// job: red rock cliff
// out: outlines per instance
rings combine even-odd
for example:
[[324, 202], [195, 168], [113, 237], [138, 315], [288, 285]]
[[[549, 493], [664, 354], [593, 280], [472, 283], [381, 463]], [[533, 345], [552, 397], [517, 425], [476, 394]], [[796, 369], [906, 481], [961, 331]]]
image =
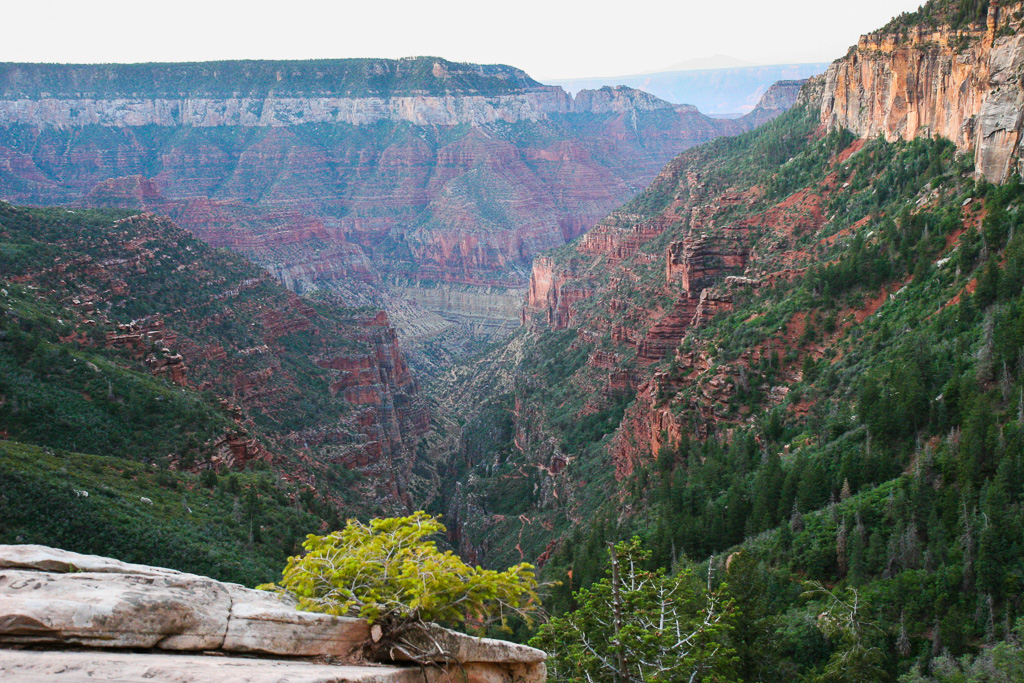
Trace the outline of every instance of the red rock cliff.
[[576, 282], [569, 273], [563, 272], [550, 257], [538, 257], [534, 262], [531, 274], [523, 316], [524, 323], [529, 322], [535, 312], [542, 312], [547, 325], [554, 329], [561, 329], [567, 327], [574, 317], [573, 305], [587, 298], [591, 291], [585, 283]]
[[974, 25], [958, 32], [947, 28], [932, 30], [917, 27], [895, 34], [877, 32], [863, 36], [847, 56], [835, 62], [827, 71], [821, 103], [821, 119], [826, 125], [844, 127], [865, 138], [881, 134], [890, 140], [939, 135], [953, 141], [960, 150], [974, 152], [977, 174], [999, 183], [1020, 165], [1019, 146], [1024, 122], [1020, 113], [1024, 107], [1024, 89], [1018, 76], [1024, 63], [1024, 39], [1019, 12], [1024, 4], [1019, 2], [1002, 6], [992, 1], [986, 25]]
[[[233, 249], [264, 266], [293, 290], [334, 289], [360, 305], [381, 290], [400, 297], [404, 288], [436, 283], [457, 286], [523, 288], [531, 259], [584, 233], [617, 205], [644, 187], [670, 157], [689, 146], [749, 129], [765, 119], [718, 120], [627, 87], [582, 91], [573, 98], [558, 87], [544, 86], [507, 67], [452, 66], [441, 62], [433, 77], [445, 85], [437, 92], [354, 93], [329, 85], [336, 74], [322, 64], [292, 63], [276, 77], [274, 91], [268, 95], [232, 72], [272, 68], [267, 63], [227, 64], [211, 74], [204, 65], [174, 65], [173, 70], [201, 75], [192, 92], [180, 93], [180, 78], [162, 86], [159, 64], [142, 69], [129, 90], [113, 92], [122, 66], [0, 65], [0, 197], [22, 203], [133, 207], [164, 213], [212, 244]], [[481, 314], [452, 302], [448, 308], [427, 308], [446, 317]], [[19, 131], [28, 128], [41, 138], [28, 152]], [[379, 62], [373, 77], [412, 64]], [[456, 76], [476, 85], [459, 90]], [[308, 80], [319, 85], [303, 92], [300, 86]]]

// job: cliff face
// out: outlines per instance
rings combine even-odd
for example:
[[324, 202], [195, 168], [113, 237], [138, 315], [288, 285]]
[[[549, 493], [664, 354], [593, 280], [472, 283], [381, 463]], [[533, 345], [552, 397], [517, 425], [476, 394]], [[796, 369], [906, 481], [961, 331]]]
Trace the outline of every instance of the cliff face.
[[970, 25], [961, 30], [917, 26], [894, 33], [879, 32], [863, 36], [846, 57], [835, 62], [827, 71], [821, 103], [821, 121], [831, 127], [842, 126], [865, 138], [882, 135], [888, 140], [940, 136], [952, 140], [961, 151], [974, 153], [977, 174], [997, 183], [1019, 168], [1024, 92], [1019, 78], [1024, 62], [1024, 37], [1021, 33], [1021, 2], [1004, 6], [991, 2], [986, 25]]
[[[406, 291], [444, 286], [453, 292], [463, 287], [523, 289], [532, 257], [579, 236], [646, 183], [675, 152], [718, 136], [738, 134], [765, 119], [716, 120], [629, 88], [605, 88], [571, 97], [558, 87], [543, 86], [511, 67], [480, 67], [424, 58], [413, 60], [341, 60], [322, 62], [236, 62], [184, 65], [118, 65], [94, 66], [0, 65], [0, 196], [15, 202], [144, 208], [166, 214], [210, 243], [234, 249], [267, 268], [294, 290], [332, 289], [354, 304], [391, 305]], [[488, 317], [490, 330], [504, 329], [517, 318], [505, 306], [474, 308], [473, 296], [421, 297], [416, 301], [423, 310], [451, 319]], [[402, 335], [413, 336], [425, 327], [414, 320]]]
[[401, 121], [420, 126], [469, 124], [480, 125], [499, 121], [509, 123], [540, 120], [550, 114], [571, 112], [573, 107], [572, 99], [560, 88], [539, 86], [529, 93], [491, 96], [465, 95], [374, 97], [337, 97], [191, 98], [120, 98], [110, 99], [41, 97], [37, 99], [0, 100], [0, 125], [40, 125], [61, 128], [95, 125], [117, 127], [165, 126], [218, 127], [222, 126], [283, 127], [305, 124], [335, 124], [368, 125], [383, 121]]
[[571, 272], [567, 272], [549, 257], [538, 257], [534, 263], [527, 292], [526, 305], [523, 311], [523, 321], [525, 325], [532, 321], [532, 314], [538, 311], [542, 312], [545, 324], [555, 329], [565, 328], [572, 322], [574, 304], [587, 298], [592, 291], [587, 285], [578, 283]]
[[767, 89], [751, 112], [744, 117], [755, 125], [759, 125], [775, 118], [791, 108], [798, 100], [804, 86], [810, 79], [801, 79], [799, 80], [784, 80], [776, 82]]

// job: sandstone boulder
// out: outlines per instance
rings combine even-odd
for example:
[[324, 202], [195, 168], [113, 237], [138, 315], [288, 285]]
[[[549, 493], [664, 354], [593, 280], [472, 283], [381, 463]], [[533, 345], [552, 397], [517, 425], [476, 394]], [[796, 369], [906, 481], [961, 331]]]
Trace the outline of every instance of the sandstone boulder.
[[[509, 665], [489, 663], [469, 663], [460, 668], [455, 666], [433, 672], [430, 678], [431, 683], [446, 683], [450, 681], [460, 681], [465, 680], [465, 683], [543, 683], [546, 679], [546, 668], [545, 663], [517, 665]], [[466, 679], [460, 678], [464, 674]]]
[[153, 681], [161, 683], [196, 683], [201, 682], [234, 683], [424, 683], [424, 679], [418, 668], [390, 666], [340, 666], [307, 662], [175, 654], [105, 652], [100, 656], [90, 652], [0, 651], [0, 679], [7, 683], [75, 682], [82, 681]]
[[308, 656], [329, 655], [342, 658], [353, 657], [369, 636], [369, 628], [365, 620], [298, 611], [294, 604], [275, 594], [229, 585], [228, 592], [231, 598], [231, 606], [226, 635], [222, 647], [225, 651], [258, 653], [289, 656]]
[[185, 574], [156, 575], [152, 574], [83, 572], [77, 573], [59, 573], [17, 569], [0, 569], [0, 643], [61, 643], [99, 647], [136, 648], [159, 648], [175, 650], [200, 650], [220, 648], [224, 640], [231, 603], [226, 589], [215, 581]]
[[[474, 637], [432, 625], [422, 631], [406, 638], [423, 658], [444, 661], [450, 658], [467, 664], [463, 668], [468, 678], [468, 683], [532, 683], [546, 680], [546, 654], [538, 649], [494, 639]], [[396, 661], [408, 661], [408, 656], [397, 650], [391, 653]]]
[[183, 575], [183, 573], [170, 569], [127, 563], [111, 558], [84, 554], [38, 545], [0, 545], [0, 569], [12, 568], [64, 573], [73, 572], [118, 573], [130, 573], [142, 575]]

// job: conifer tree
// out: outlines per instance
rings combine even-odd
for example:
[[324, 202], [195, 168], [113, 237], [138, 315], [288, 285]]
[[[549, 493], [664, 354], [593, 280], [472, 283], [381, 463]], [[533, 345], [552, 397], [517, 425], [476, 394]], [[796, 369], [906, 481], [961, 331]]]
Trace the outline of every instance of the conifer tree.
[[550, 679], [570, 683], [668, 683], [692, 680], [732, 681], [736, 662], [735, 652], [729, 641], [735, 619], [734, 604], [725, 593], [713, 588], [710, 574], [705, 585], [691, 569], [670, 576], [662, 569], [653, 572], [643, 569], [650, 556], [635, 539], [615, 545], [611, 553], [613, 574], [578, 592], [576, 598], [579, 608], [542, 626], [531, 644], [549, 653], [548, 667]]

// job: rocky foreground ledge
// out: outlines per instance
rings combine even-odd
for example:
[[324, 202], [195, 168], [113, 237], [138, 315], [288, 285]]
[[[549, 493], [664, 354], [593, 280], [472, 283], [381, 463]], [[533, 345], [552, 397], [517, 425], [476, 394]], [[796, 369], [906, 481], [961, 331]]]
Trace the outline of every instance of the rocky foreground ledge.
[[50, 681], [175, 681], [343, 683], [431, 683], [450, 680], [471, 683], [543, 683], [546, 679], [545, 654], [536, 649], [503, 641], [473, 637], [433, 626], [422, 634], [424, 642], [434, 643], [436, 666], [421, 667], [398, 661], [367, 662], [361, 653], [371, 631], [365, 620], [297, 611], [293, 603], [277, 595], [174, 570], [133, 564], [36, 545], [0, 545], [0, 680], [7, 682]]

